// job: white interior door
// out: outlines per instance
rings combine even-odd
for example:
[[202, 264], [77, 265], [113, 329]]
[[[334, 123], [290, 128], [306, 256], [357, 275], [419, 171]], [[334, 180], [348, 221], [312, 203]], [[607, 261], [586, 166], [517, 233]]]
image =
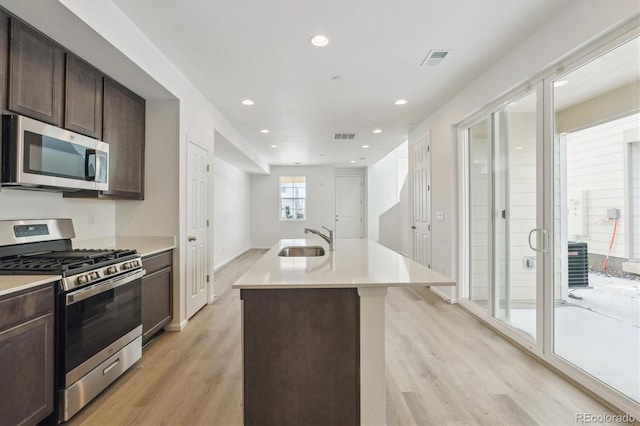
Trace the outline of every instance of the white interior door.
[[187, 211], [187, 318], [191, 317], [207, 303], [207, 278], [208, 274], [207, 267], [208, 240], [207, 219], [208, 193], [208, 152], [203, 148], [189, 141], [188, 148], [188, 172]]
[[336, 238], [363, 238], [363, 199], [362, 176], [337, 176], [335, 179], [336, 214], [335, 223], [335, 234]]
[[424, 266], [431, 267], [431, 263], [430, 198], [430, 133], [411, 146], [411, 172], [413, 176], [413, 192], [412, 196], [413, 212], [413, 259]]

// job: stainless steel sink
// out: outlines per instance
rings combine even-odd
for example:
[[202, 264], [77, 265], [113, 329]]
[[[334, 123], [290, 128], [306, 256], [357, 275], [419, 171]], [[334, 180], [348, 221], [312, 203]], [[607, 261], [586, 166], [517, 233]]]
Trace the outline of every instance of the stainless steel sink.
[[324, 248], [320, 246], [289, 246], [281, 249], [277, 256], [286, 257], [313, 257], [324, 256], [325, 252]]

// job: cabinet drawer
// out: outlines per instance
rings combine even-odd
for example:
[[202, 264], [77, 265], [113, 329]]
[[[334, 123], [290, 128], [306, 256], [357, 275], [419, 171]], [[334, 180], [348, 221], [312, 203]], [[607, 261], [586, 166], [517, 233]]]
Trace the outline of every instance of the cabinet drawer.
[[143, 267], [146, 271], [147, 275], [151, 274], [156, 271], [160, 270], [167, 267], [171, 267], [172, 263], [173, 255], [171, 250], [143, 258], [142, 261]]
[[48, 312], [53, 311], [54, 305], [54, 301], [53, 284], [49, 284], [44, 287], [14, 296], [8, 296], [0, 300], [0, 330], [42, 314]]

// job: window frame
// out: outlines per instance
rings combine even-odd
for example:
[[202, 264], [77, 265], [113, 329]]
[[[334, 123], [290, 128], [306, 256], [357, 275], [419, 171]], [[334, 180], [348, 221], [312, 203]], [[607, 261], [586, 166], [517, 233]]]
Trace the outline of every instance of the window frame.
[[[304, 175], [281, 175], [278, 179], [279, 202], [278, 211], [278, 217], [281, 222], [303, 222], [307, 220], [307, 189], [308, 191], [306, 176]], [[302, 187], [304, 195], [302, 196], [297, 196], [287, 197], [283, 197], [283, 183], [283, 179], [291, 179], [291, 185], [302, 183]], [[283, 217], [282, 213], [284, 208], [283, 203], [284, 200], [290, 200], [294, 206], [297, 201], [302, 201], [303, 209], [297, 209], [294, 207], [293, 212], [293, 217], [289, 218]], [[302, 210], [302, 218], [296, 218], [295, 212]], [[296, 188], [295, 186], [291, 186], [286, 188]], [[300, 180], [303, 182], [296, 182]]]

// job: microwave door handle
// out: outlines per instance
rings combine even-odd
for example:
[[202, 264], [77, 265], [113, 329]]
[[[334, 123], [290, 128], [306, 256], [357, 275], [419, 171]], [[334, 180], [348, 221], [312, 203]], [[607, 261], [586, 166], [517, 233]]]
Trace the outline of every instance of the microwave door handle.
[[106, 183], [106, 181], [105, 177], [103, 173], [103, 166], [106, 166], [106, 160], [104, 164], [102, 161], [103, 157], [99, 154], [104, 154], [104, 152], [99, 150], [96, 150], [95, 169], [95, 176], [96, 176], [94, 180], [98, 181], [100, 183]]
[[[96, 177], [96, 169], [97, 157], [95, 149], [86, 149], [85, 156], [85, 180], [90, 181], [94, 181]], [[94, 165], [93, 170], [90, 170], [91, 163], [90, 160], [92, 156], [94, 160], [92, 165]]]

